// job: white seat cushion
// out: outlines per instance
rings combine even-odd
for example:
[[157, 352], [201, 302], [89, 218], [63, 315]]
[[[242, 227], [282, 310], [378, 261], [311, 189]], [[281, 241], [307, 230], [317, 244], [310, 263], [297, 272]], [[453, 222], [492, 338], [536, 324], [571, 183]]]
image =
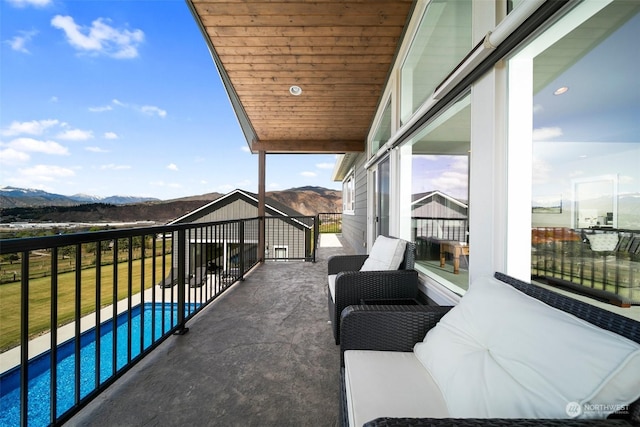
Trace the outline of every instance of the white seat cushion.
[[350, 426], [361, 426], [365, 423], [379, 417], [432, 417], [441, 418], [448, 417], [446, 406], [440, 391], [429, 373], [418, 360], [412, 352], [397, 352], [350, 350], [345, 352], [345, 382]]
[[472, 282], [469, 290], [458, 305], [445, 315], [437, 325], [427, 333], [423, 343], [416, 344], [413, 351], [429, 371], [441, 389], [452, 417], [527, 418], [604, 418], [610, 413], [640, 398], [640, 344], [600, 328], [567, 313], [549, 306], [492, 277], [484, 277]]
[[404, 254], [407, 242], [401, 239], [391, 238], [380, 235], [376, 239], [367, 258], [359, 271], [376, 271], [397, 270], [404, 259]]
[[335, 275], [328, 275], [328, 283], [329, 291], [331, 298], [331, 300], [335, 302], [335, 286], [336, 276], [338, 275], [333, 274]]

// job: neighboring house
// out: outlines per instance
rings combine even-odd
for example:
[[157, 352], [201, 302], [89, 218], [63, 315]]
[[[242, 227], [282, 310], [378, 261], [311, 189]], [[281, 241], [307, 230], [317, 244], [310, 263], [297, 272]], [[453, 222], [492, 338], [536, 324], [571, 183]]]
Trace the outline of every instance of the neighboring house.
[[[302, 219], [302, 214], [272, 199], [266, 198], [265, 203], [266, 224], [265, 237], [266, 241], [265, 258], [302, 259], [308, 257], [312, 238], [312, 226], [305, 223]], [[221, 222], [242, 219], [250, 220], [245, 223], [245, 238], [244, 242], [245, 252], [254, 254], [257, 247], [258, 225], [257, 220], [250, 221], [258, 217], [258, 195], [243, 190], [237, 189], [229, 193], [169, 223], [169, 224]], [[187, 265], [190, 273], [199, 267], [205, 267], [208, 262], [213, 262], [223, 272], [237, 267], [239, 258], [240, 244], [235, 233], [226, 227], [237, 227], [236, 222], [211, 228], [206, 228], [192, 235], [187, 236], [186, 243]]]
[[413, 194], [412, 211], [413, 218], [449, 218], [466, 219], [468, 215], [468, 205], [461, 201], [446, 194], [439, 191], [434, 191], [426, 193]]
[[414, 228], [413, 237], [418, 242], [423, 239], [456, 240], [454, 241], [466, 242], [466, 234], [468, 230], [468, 206], [461, 201], [439, 191], [431, 191], [433, 192], [413, 194], [412, 210], [413, 228]]

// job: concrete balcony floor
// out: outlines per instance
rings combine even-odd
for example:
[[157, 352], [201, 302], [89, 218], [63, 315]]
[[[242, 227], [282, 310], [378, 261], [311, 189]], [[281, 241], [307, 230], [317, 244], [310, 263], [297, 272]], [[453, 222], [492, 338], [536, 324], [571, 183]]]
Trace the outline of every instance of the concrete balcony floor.
[[328, 322], [326, 281], [327, 259], [333, 255], [354, 253], [337, 235], [322, 235], [316, 263], [294, 262], [269, 262], [254, 269], [243, 282], [237, 283], [187, 324], [190, 329], [186, 335], [171, 337], [69, 421], [67, 425], [86, 426], [338, 426], [339, 382], [339, 347], [334, 344], [331, 326]]

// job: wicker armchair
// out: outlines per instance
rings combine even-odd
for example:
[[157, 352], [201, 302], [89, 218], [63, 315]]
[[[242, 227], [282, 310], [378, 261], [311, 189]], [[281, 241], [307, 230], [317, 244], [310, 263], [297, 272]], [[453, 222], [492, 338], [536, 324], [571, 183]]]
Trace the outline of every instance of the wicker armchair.
[[[414, 344], [422, 340], [429, 329], [435, 326], [451, 307], [423, 306], [368, 306], [363, 305], [349, 307], [341, 313], [341, 394], [340, 419], [343, 426], [348, 426], [348, 419], [344, 364], [344, 351], [352, 350], [412, 351]], [[640, 399], [629, 405], [629, 413], [605, 420], [562, 419], [479, 419], [427, 418], [423, 419], [409, 418], [379, 418], [365, 423], [366, 427], [399, 426], [585, 426], [640, 426]], [[522, 292], [546, 303], [551, 306], [572, 314], [599, 327], [623, 336], [640, 344], [640, 322], [619, 315], [531, 284], [526, 283], [500, 273], [495, 273], [496, 278], [511, 285]]]
[[400, 299], [416, 299], [418, 292], [418, 273], [413, 269], [415, 260], [415, 244], [407, 241], [404, 258], [398, 270], [380, 271], [359, 271], [367, 258], [367, 255], [357, 255], [335, 256], [328, 259], [328, 275], [335, 275], [335, 291], [334, 300], [329, 289], [327, 289], [329, 318], [332, 324], [335, 343], [340, 344], [340, 314], [346, 306], [361, 304], [361, 300]]

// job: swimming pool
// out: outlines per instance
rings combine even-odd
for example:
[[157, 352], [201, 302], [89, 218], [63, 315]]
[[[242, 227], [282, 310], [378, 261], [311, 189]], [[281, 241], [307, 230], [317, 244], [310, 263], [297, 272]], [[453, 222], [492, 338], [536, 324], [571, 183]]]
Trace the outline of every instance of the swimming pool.
[[[177, 324], [177, 304], [171, 303], [145, 303], [142, 307], [139, 305], [131, 309], [131, 359], [135, 358], [145, 349], [152, 345], [152, 324], [155, 317], [155, 341]], [[51, 381], [50, 362], [51, 352], [47, 351], [29, 361], [28, 426], [49, 426], [51, 407]], [[58, 346], [57, 359], [57, 405], [56, 412], [58, 417], [74, 406], [75, 394], [75, 337]], [[0, 378], [0, 427], [20, 426], [20, 366], [3, 374]], [[80, 338], [80, 398], [85, 397], [96, 388], [96, 328], [83, 332]], [[100, 329], [100, 383], [104, 382], [114, 375], [113, 350], [113, 320], [102, 322]], [[115, 366], [117, 371], [127, 364], [127, 356], [128, 344], [127, 335], [129, 327], [127, 312], [117, 316]], [[197, 308], [197, 304], [186, 304], [186, 316]]]

